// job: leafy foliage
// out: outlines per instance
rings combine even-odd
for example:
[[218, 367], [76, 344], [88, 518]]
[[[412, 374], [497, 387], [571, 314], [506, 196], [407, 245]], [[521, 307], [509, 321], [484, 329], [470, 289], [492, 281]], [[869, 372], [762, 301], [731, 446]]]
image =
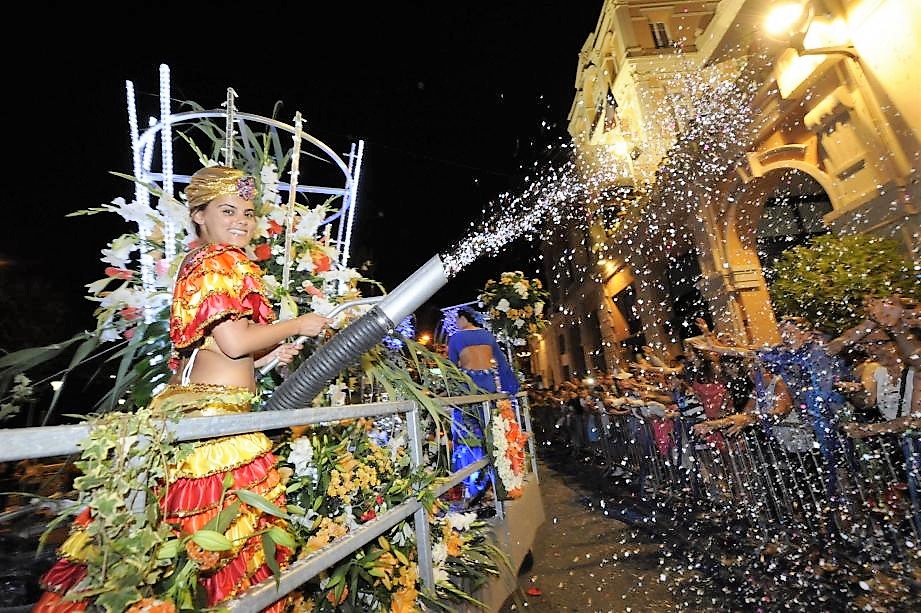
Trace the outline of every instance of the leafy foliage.
[[828, 234], [815, 238], [808, 245], [795, 247], [784, 253], [775, 265], [777, 279], [769, 290], [777, 314], [803, 317], [820, 329], [836, 335], [865, 318], [864, 301], [868, 297], [886, 297], [897, 293], [921, 300], [921, 275], [904, 256], [897, 241], [869, 235], [837, 236]]

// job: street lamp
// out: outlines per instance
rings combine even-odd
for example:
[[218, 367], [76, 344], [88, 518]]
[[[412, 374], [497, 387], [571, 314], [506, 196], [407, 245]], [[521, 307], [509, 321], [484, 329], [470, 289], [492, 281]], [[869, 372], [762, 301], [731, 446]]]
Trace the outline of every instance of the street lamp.
[[800, 56], [840, 54], [855, 60], [860, 59], [851, 43], [841, 44], [826, 44], [830, 41], [839, 40], [846, 34], [843, 22], [815, 16], [812, 0], [788, 0], [775, 5], [765, 18], [764, 25], [764, 33], [773, 40], [786, 43]]
[[775, 5], [764, 21], [766, 35], [775, 38], [784, 37], [788, 39], [803, 30], [811, 17], [812, 10], [811, 6], [798, 1], [788, 1]]
[[[882, 112], [876, 93], [866, 76], [862, 59], [851, 41], [848, 25], [843, 18], [815, 14], [814, 0], [783, 0], [778, 2], [765, 18], [763, 32], [770, 39], [789, 45], [778, 61], [776, 77], [778, 88], [783, 98], [800, 95], [807, 82], [822, 64], [831, 61], [830, 56], [845, 56], [845, 71], [864, 100], [865, 112], [876, 131], [883, 146], [887, 150], [886, 162], [890, 167], [896, 186], [902, 193], [902, 199], [908, 202], [907, 179], [913, 172], [912, 165], [897, 136]], [[801, 56], [825, 56], [825, 59], [807, 59]], [[910, 240], [906, 239], [907, 247], [912, 248]]]

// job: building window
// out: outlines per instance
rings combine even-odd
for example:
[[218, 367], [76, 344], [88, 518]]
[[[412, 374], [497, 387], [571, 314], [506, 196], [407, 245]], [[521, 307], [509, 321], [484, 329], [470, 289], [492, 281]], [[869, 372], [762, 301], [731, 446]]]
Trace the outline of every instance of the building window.
[[656, 48], [663, 48], [668, 47], [671, 45], [665, 23], [661, 22], [653, 22], [649, 24], [654, 43]]

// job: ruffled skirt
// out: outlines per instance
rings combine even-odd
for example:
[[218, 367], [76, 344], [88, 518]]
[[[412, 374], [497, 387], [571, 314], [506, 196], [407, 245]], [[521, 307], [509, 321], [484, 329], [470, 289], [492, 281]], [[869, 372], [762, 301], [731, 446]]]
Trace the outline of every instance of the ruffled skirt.
[[[270, 439], [262, 433], [250, 433], [199, 441], [190, 455], [172, 471], [168, 482], [159, 487], [161, 516], [181, 535], [192, 534], [210, 521], [218, 513], [225, 476], [230, 475], [234, 484], [228, 489], [246, 489], [262, 496], [283, 509], [285, 502], [285, 487], [280, 481]], [[229, 554], [221, 555], [219, 564], [199, 574], [199, 582], [207, 597], [209, 607], [234, 597], [251, 586], [273, 576], [266, 561], [259, 534], [272, 524], [284, 525], [282, 520], [242, 503], [239, 514], [223, 534], [235, 545]], [[84, 529], [92, 520], [86, 508], [73, 523], [70, 536], [59, 548], [59, 560], [41, 577], [41, 587], [45, 591], [33, 611], [53, 611], [57, 613], [86, 610], [89, 602], [65, 600], [64, 596], [86, 576], [84, 549], [89, 539]], [[252, 396], [246, 389], [212, 385], [192, 384], [183, 386], [170, 386], [152, 400], [152, 407], [178, 406], [192, 415], [213, 415], [249, 412]], [[286, 565], [293, 552], [277, 545], [275, 558], [281, 568]], [[225, 508], [235, 502], [236, 496], [226, 496], [223, 504]], [[284, 602], [279, 601], [267, 611], [281, 611]]]

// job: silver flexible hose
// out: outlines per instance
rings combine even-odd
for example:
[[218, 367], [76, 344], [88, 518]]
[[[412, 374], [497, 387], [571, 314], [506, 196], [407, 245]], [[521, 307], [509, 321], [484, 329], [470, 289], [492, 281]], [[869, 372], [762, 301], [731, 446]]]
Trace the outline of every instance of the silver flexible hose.
[[299, 368], [276, 389], [265, 405], [266, 410], [283, 410], [305, 408], [340, 372], [358, 361], [362, 355], [371, 349], [393, 329], [394, 325], [377, 306], [344, 329], [339, 332], [301, 364]]

